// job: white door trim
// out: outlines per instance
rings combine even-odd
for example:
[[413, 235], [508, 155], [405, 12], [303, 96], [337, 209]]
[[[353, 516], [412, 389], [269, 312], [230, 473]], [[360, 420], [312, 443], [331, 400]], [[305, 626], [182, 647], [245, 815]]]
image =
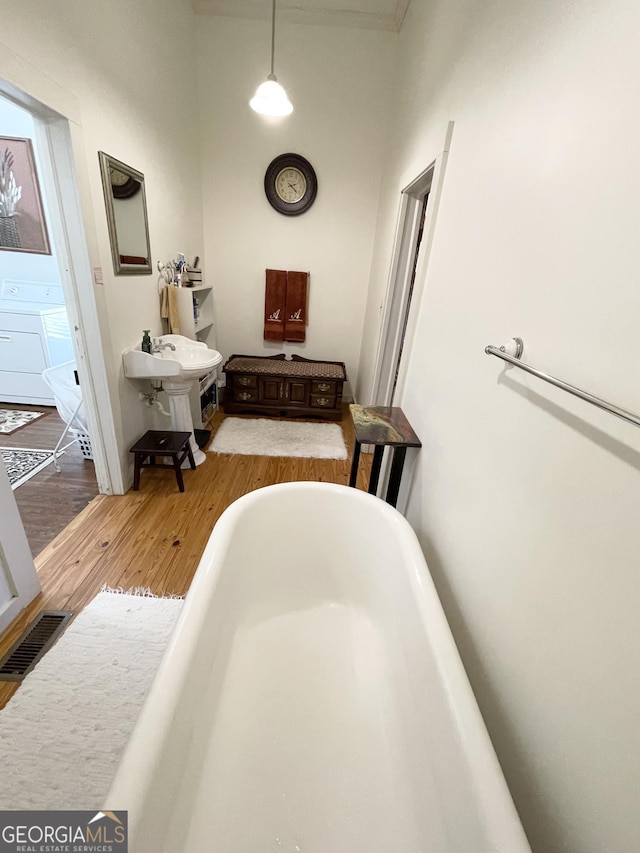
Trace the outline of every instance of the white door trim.
[[40, 585], [22, 523], [4, 465], [0, 461], [0, 573], [2, 577], [0, 585], [0, 634], [4, 631], [19, 614], [40, 592]]
[[[60, 266], [61, 280], [69, 320], [73, 333], [74, 349], [86, 416], [90, 431], [93, 455], [99, 491], [104, 494], [123, 494], [125, 490], [120, 466], [114, 416], [109, 390], [102, 339], [94, 288], [94, 282], [79, 194], [81, 186], [89, 187], [82, 129], [77, 120], [77, 110], [73, 96], [54, 86], [48, 78], [43, 78], [34, 85], [41, 97], [51, 96], [52, 106], [19, 88], [11, 80], [0, 80], [0, 93], [29, 111], [35, 118], [37, 139], [41, 154], [42, 180], [49, 203], [50, 225]], [[34, 69], [30, 69], [30, 79]]]
[[[384, 308], [374, 376], [373, 405], [389, 406], [392, 402], [397, 363], [403, 343], [405, 329], [404, 320], [413, 272], [413, 262], [418, 235], [423, 196], [405, 191], [401, 194], [399, 217], [399, 224], [393, 251], [391, 270]], [[424, 177], [430, 182], [433, 172], [433, 165], [426, 170]]]
[[52, 183], [52, 192], [47, 195], [58, 202], [56, 249], [59, 258], [62, 286], [70, 324], [73, 332], [76, 360], [85, 411], [90, 433], [92, 451], [99, 491], [103, 494], [124, 493], [113, 414], [107, 379], [103, 345], [94, 290], [93, 270], [91, 266], [78, 194], [69, 121], [62, 118], [39, 123], [39, 132], [49, 153], [50, 169], [44, 184]]
[[[409, 360], [414, 341], [417, 319], [422, 303], [428, 264], [432, 247], [448, 157], [455, 122], [449, 121], [442, 147], [435, 159], [402, 189], [388, 284], [384, 302], [383, 314], [375, 364], [372, 391], [372, 405], [388, 406], [401, 404]], [[378, 495], [386, 494], [391, 466], [391, 452], [386, 448], [379, 476]], [[416, 252], [423, 202], [427, 192], [429, 196], [417, 262]], [[401, 497], [397, 509], [403, 510]]]
[[[442, 149], [426, 168], [421, 171], [401, 192], [400, 206], [392, 255], [389, 278], [383, 306], [383, 314], [375, 362], [372, 395], [372, 405], [392, 405], [392, 396], [400, 400], [406, 374], [407, 357], [401, 358], [394, 395], [393, 390], [396, 368], [401, 351], [404, 357], [411, 350], [415, 331], [417, 309], [421, 304], [428, 261], [433, 241], [446, 164], [455, 122], [449, 121]], [[427, 191], [429, 195], [423, 234], [411, 297], [411, 307], [405, 327], [406, 304], [409, 297], [422, 203]]]

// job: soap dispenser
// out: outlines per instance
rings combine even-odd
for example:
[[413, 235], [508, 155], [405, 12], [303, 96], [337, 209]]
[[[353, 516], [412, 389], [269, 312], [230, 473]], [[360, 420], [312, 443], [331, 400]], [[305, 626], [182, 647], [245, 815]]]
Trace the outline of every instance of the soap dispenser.
[[142, 351], [150, 354], [151, 350], [152, 344], [150, 336], [150, 330], [144, 330], [141, 347]]

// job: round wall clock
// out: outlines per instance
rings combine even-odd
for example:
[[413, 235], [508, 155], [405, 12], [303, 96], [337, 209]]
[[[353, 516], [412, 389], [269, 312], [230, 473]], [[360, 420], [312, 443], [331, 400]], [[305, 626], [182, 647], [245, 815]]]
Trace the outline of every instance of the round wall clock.
[[307, 211], [314, 202], [317, 191], [317, 179], [315, 171], [309, 162], [299, 154], [287, 153], [278, 156], [267, 167], [264, 180], [264, 186], [267, 199], [274, 209], [285, 215], [298, 215]]

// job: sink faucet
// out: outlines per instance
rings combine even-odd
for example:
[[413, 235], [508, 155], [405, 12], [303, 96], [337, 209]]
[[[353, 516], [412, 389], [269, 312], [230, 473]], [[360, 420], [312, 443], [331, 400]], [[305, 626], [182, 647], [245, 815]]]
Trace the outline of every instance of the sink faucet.
[[163, 342], [158, 339], [154, 338], [152, 344], [151, 353], [157, 353], [163, 351], [161, 350], [170, 349], [174, 352], [176, 348], [174, 344], [170, 342]]

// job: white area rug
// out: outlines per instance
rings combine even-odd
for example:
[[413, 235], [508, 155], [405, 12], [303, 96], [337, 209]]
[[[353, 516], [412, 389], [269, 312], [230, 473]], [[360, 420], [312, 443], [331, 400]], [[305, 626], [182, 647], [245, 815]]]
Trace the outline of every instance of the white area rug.
[[53, 451], [49, 450], [26, 448], [14, 448], [0, 447], [0, 454], [7, 471], [12, 490], [17, 488], [39, 472], [53, 461]]
[[133, 727], [183, 603], [182, 599], [157, 598], [102, 591], [76, 618], [55, 645], [34, 668], [7, 706], [0, 713], [0, 809], [98, 809], [103, 806], [121, 754]]
[[329, 459], [346, 459], [348, 455], [341, 427], [336, 424], [279, 421], [261, 418], [257, 419], [226, 418], [219, 427], [208, 450], [215, 453], [291, 457], [307, 457]]
[[0, 409], [0, 433], [5, 434], [10, 434], [27, 425], [37, 419], [44, 416], [47, 413], [32, 411], [20, 410]]

